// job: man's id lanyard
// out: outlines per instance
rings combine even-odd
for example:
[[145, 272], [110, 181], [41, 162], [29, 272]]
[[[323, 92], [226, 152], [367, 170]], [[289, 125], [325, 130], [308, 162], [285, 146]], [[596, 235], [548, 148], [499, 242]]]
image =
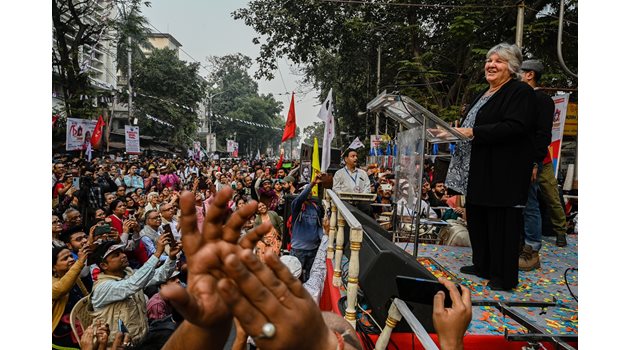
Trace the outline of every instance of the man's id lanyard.
[[347, 169], [347, 168], [344, 167], [344, 169], [348, 175], [355, 185], [354, 192], [358, 193], [360, 192], [360, 188], [357, 183], [358, 170], [355, 174], [354, 177], [351, 176]]

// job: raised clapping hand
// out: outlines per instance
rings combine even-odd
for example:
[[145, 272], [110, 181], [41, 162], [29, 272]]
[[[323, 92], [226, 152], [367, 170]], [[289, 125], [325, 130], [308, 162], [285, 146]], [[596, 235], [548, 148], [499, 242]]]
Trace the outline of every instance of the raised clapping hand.
[[[256, 257], [250, 249], [243, 249], [235, 253], [223, 251], [221, 257], [223, 264], [219, 266], [226, 276], [219, 281], [219, 291], [222, 298], [228, 305], [244, 330], [255, 338], [256, 344], [260, 349], [336, 349], [338, 342], [336, 336], [325, 324], [320, 310], [309, 293], [304, 289], [300, 281], [292, 275], [288, 269], [273, 252], [269, 251], [264, 255], [265, 265]], [[266, 322], [275, 326], [275, 334], [269, 338], [260, 336]]]
[[444, 278], [439, 278], [439, 282], [443, 284], [449, 291], [452, 302], [452, 308], [444, 308], [445, 295], [441, 291], [436, 294], [434, 298], [433, 323], [438, 334], [440, 344], [442, 350], [463, 349], [463, 338], [472, 317], [472, 305], [470, 291], [467, 287], [461, 286], [462, 294], [458, 291], [455, 284]]
[[[220, 349], [228, 336], [231, 325], [232, 315], [227, 305], [220, 296], [217, 290], [217, 283], [224, 273], [218, 268], [220, 252], [228, 253], [237, 251], [240, 246], [236, 244], [240, 234], [240, 229], [249, 217], [253, 215], [257, 209], [257, 203], [253, 200], [234, 213], [224, 226], [225, 209], [232, 195], [231, 188], [225, 188], [216, 195], [215, 199], [207, 210], [201, 233], [198, 231], [193, 192], [184, 192], [180, 198], [181, 212], [180, 222], [183, 248], [187, 258], [188, 284], [186, 289], [180, 286], [164, 286], [160, 292], [162, 297], [170, 302], [186, 320], [178, 329], [182, 337], [171, 337], [164, 349], [178, 349], [185, 345], [189, 349], [206, 345], [209, 339]], [[242, 248], [253, 248], [255, 244], [271, 227], [271, 223], [265, 223], [248, 232], [239, 243]]]

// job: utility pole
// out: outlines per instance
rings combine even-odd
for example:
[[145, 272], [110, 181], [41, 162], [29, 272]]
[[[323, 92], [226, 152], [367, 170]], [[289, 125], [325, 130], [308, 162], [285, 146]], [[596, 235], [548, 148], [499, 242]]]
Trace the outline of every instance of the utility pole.
[[[381, 61], [381, 45], [379, 44], [377, 51], [377, 78], [376, 89], [376, 93], [377, 97], [379, 95], [380, 83]], [[379, 113], [376, 113], [375, 118], [375, 134], [378, 138], [379, 132]]]
[[516, 27], [516, 38], [515, 42], [518, 47], [521, 48], [523, 47], [523, 37], [524, 17], [524, 13], [525, 7], [524, 0], [520, 0], [518, 4], [517, 20]]
[[128, 46], [127, 51], [128, 55], [128, 95], [129, 93], [128, 100], [128, 121], [129, 125], [132, 125], [132, 95], [133, 95], [131, 83], [132, 71], [132, 40], [130, 36], [128, 36]]
[[209, 96], [208, 100], [208, 104], [207, 119], [208, 128], [207, 145], [208, 143], [207, 149], [211, 152], [216, 152], [216, 151], [212, 146], [211, 148], [212, 130], [211, 125], [213, 114], [213, 98], [226, 92], [228, 91], [222, 91], [217, 93], [216, 93]]

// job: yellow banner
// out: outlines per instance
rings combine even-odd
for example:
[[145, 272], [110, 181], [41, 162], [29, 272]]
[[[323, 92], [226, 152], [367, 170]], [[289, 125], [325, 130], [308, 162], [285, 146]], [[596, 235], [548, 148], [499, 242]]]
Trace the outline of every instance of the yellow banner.
[[577, 103], [571, 102], [568, 105], [564, 129], [563, 134], [565, 136], [577, 136], [578, 126], [578, 108]]
[[[311, 181], [312, 183], [315, 179], [317, 173], [320, 172], [319, 151], [318, 143], [318, 139], [314, 137], [314, 141], [312, 157], [312, 165], [311, 167], [312, 169]], [[312, 189], [312, 196], [316, 197], [317, 195], [318, 197], [318, 188], [319, 187], [315, 186]]]

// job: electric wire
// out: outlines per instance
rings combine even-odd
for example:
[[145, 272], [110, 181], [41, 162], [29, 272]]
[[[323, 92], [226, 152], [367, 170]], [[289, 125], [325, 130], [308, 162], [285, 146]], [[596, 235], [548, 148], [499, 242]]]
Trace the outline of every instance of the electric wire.
[[[197, 60], [191, 55], [182, 48], [180, 46], [178, 49], [181, 51], [196, 63], [199, 63], [199, 66], [211, 74], [212, 72], [203, 65], [202, 65], [200, 61]], [[156, 27], [150, 22], [147, 19], [147, 22], [150, 26], [156, 30], [158, 34], [162, 34], [163, 32]], [[167, 34], [169, 33], [164, 33]]]
[[570, 271], [576, 271], [579, 269], [571, 267], [569, 268], [567, 268], [564, 272], [564, 280], [568, 290], [571, 296], [574, 298], [576, 302], [578, 302], [578, 298], [574, 295], [571, 289], [567, 279], [567, 272]]
[[496, 5], [492, 6], [486, 5], [457, 5], [435, 4], [402, 3], [378, 2], [373, 2], [353, 0], [319, 0], [323, 2], [340, 3], [354, 4], [367, 5], [379, 5], [394, 6], [409, 7], [432, 8], [453, 8], [457, 9], [461, 8], [465, 9], [478, 8], [513, 8], [517, 5]]

